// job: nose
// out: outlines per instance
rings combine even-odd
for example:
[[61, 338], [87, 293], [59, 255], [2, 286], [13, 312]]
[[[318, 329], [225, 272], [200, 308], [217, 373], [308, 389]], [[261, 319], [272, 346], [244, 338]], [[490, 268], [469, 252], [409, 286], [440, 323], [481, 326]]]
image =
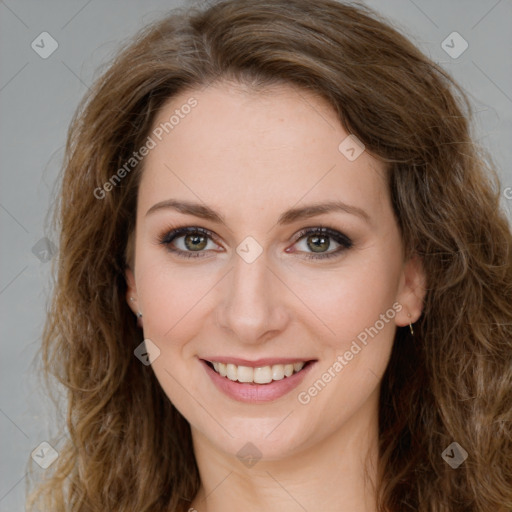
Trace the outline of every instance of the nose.
[[219, 326], [230, 333], [230, 337], [235, 338], [238, 342], [248, 344], [255, 344], [264, 342], [277, 335], [285, 329], [290, 317], [284, 301], [286, 288], [276, 275], [276, 271], [270, 268], [264, 251], [254, 262], [248, 263], [236, 254], [234, 256], [234, 267], [224, 281], [220, 292], [222, 297], [217, 307], [216, 317]]

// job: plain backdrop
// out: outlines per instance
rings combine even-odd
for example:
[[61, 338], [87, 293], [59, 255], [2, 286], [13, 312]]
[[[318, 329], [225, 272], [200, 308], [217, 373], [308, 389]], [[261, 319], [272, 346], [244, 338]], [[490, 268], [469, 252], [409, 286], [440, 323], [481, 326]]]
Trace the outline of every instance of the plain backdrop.
[[[57, 425], [52, 405], [41, 390], [35, 369], [34, 357], [39, 346], [48, 294], [50, 290], [50, 261], [57, 249], [55, 237], [45, 230], [45, 221], [60, 168], [68, 125], [79, 101], [101, 69], [140, 27], [163, 16], [174, 7], [188, 3], [168, 0], [132, 0], [0, 0], [0, 142], [1, 164], [0, 189], [0, 315], [1, 319], [0, 392], [0, 512], [23, 511], [28, 462], [33, 450], [44, 441], [52, 441], [57, 452], [62, 438], [56, 442]], [[512, 33], [509, 29], [512, 21], [512, 2], [508, 0], [367, 0], [367, 4], [384, 14], [392, 24], [411, 39], [418, 47], [452, 74], [467, 91], [477, 112], [475, 127], [476, 139], [488, 149], [500, 169], [503, 191], [502, 198], [504, 207], [510, 216], [512, 211], [512, 187], [511, 163], [512, 121]], [[441, 45], [455, 30], [460, 36], [452, 36], [450, 56]], [[54, 45], [59, 45], [50, 56], [45, 55]], [[465, 46], [469, 45], [464, 52], [454, 58]]]

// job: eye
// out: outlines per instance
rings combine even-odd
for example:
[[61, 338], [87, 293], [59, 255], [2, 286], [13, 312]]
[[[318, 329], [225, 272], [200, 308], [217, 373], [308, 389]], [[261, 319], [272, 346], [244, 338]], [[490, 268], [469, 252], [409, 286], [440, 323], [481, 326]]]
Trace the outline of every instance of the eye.
[[181, 228], [173, 229], [161, 236], [158, 242], [163, 245], [171, 252], [176, 254], [181, 257], [206, 257], [205, 250], [210, 249], [209, 242], [216, 246], [212, 239], [214, 234], [204, 228], [196, 227], [185, 227]]
[[[325, 259], [335, 257], [340, 255], [340, 253], [352, 247], [353, 243], [351, 239], [339, 231], [324, 227], [317, 227], [313, 228], [307, 228], [298, 233], [295, 245], [299, 242], [302, 242], [302, 247], [305, 257], [311, 259]], [[328, 251], [334, 246], [335, 250]], [[306, 252], [309, 250], [313, 251], [310, 253]]]

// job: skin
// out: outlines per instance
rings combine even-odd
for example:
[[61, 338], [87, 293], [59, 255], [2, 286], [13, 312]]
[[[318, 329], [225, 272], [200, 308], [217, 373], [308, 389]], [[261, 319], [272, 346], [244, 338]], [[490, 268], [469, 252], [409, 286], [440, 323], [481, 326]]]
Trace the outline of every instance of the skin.
[[[337, 148], [349, 134], [341, 127], [332, 108], [322, 99], [305, 90], [280, 85], [258, 91], [232, 83], [224, 82], [175, 96], [161, 109], [154, 126], [166, 120], [192, 96], [198, 104], [147, 156], [139, 190], [136, 223], [134, 264], [126, 272], [128, 302], [135, 313], [141, 310], [144, 338], [149, 338], [161, 351], [151, 366], [166, 394], [190, 424], [202, 486], [192, 505], [197, 511], [316, 510], [376, 511], [372, 484], [365, 484], [365, 461], [370, 481], [374, 481], [377, 456], [377, 412], [380, 383], [388, 362], [396, 328], [418, 320], [424, 295], [425, 277], [417, 257], [404, 261], [402, 242], [386, 186], [384, 165], [365, 151], [351, 162]], [[253, 360], [265, 357], [292, 357], [318, 360], [299, 387], [271, 403], [242, 403], [227, 397], [215, 387], [198, 359], [215, 354]], [[351, 346], [357, 335], [376, 322], [396, 301], [403, 307], [307, 405], [297, 401], [298, 392], [306, 390]], [[157, 241], [170, 227], [203, 227], [217, 235], [203, 251], [205, 258], [179, 258]], [[301, 229], [324, 225], [345, 234], [354, 242], [352, 247], [327, 260], [308, 260], [306, 254], [316, 254], [305, 236], [299, 240], [293, 238]], [[277, 226], [278, 217], [288, 208], [338, 200], [366, 211], [369, 221], [351, 213], [335, 211]], [[224, 216], [226, 225], [165, 208], [145, 215], [153, 205], [170, 198], [204, 203]], [[252, 236], [264, 251], [253, 263], [246, 263], [235, 250], [247, 236]], [[236, 453], [248, 442], [252, 442], [263, 456], [252, 468], [240, 462]], [[172, 245], [187, 251], [183, 236]], [[339, 245], [332, 239], [327, 252], [334, 252]]]

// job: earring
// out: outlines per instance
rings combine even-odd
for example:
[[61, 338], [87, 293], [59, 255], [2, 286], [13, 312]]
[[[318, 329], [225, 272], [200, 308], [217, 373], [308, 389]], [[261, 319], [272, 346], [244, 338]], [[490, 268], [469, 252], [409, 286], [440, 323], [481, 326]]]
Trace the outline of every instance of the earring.
[[[411, 321], [410, 320], [409, 324], [411, 335], [414, 335], [414, 332]], [[410, 312], [408, 315], [409, 318], [411, 318]]]
[[[142, 313], [139, 311], [137, 315], [138, 318], [142, 318]], [[133, 302], [134, 300], [134, 298], [132, 297], [130, 297], [130, 301]]]

